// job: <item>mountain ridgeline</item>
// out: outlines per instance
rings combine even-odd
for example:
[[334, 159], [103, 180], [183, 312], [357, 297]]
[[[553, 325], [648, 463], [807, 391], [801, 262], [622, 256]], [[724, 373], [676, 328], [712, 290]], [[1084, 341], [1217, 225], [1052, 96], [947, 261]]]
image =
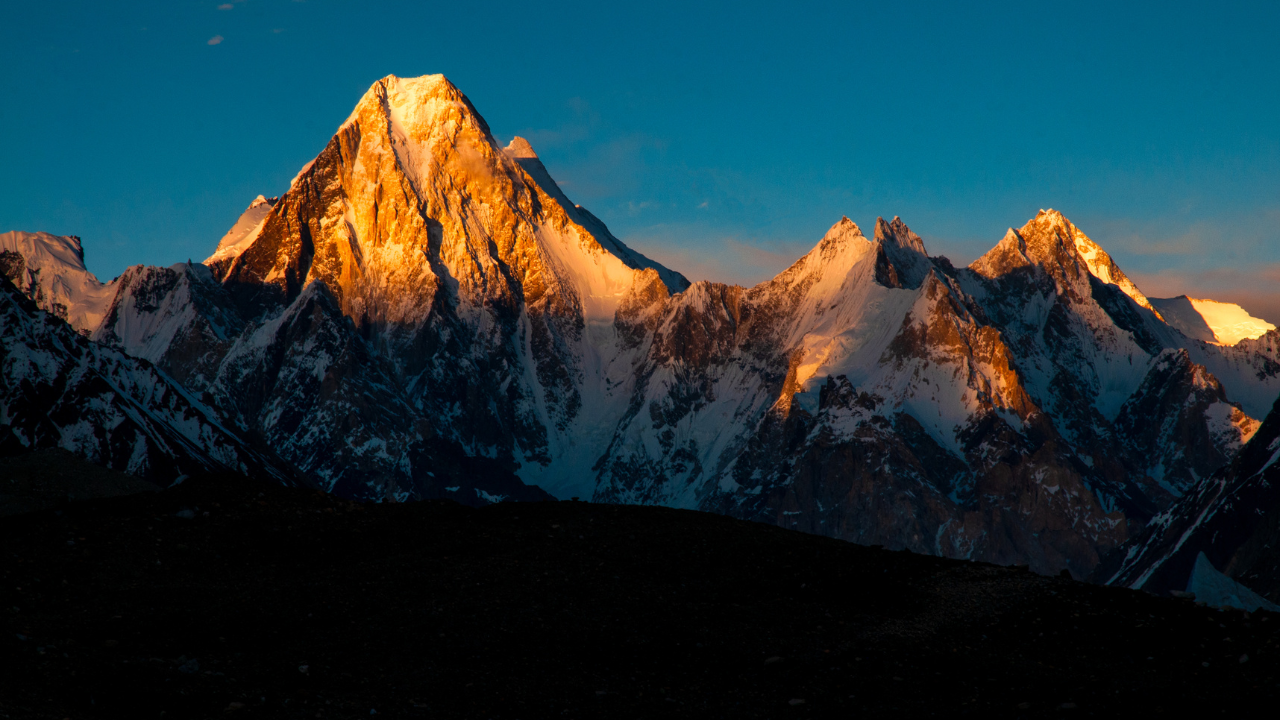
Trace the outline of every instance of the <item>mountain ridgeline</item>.
[[[551, 497], [696, 508], [863, 543], [1087, 576], [1125, 542], [1146, 544], [1180, 507], [1203, 507], [1206, 483], [1235, 467], [1280, 392], [1280, 333], [1242, 312], [1245, 330], [1193, 330], [1193, 303], [1149, 300], [1100, 247], [1057, 211], [1042, 211], [965, 269], [928, 254], [924, 242], [899, 219], [877, 221], [871, 237], [844, 217], [806, 255], [773, 279], [752, 287], [693, 282], [626, 246], [596, 217], [564, 196], [526, 140], [500, 144], [466, 97], [443, 77], [388, 78], [375, 82], [324, 149], [279, 198], [258, 198], [204, 264], [132, 268], [108, 285], [86, 273], [78, 239], [26, 233], [0, 235], [7, 324], [41, 329], [6, 337], [0, 391], [8, 433], [0, 453], [60, 445], [115, 469], [154, 478], [183, 463], [242, 469], [361, 500], [455, 499], [468, 504]], [[67, 365], [151, 379], [155, 392], [129, 400], [137, 438], [187, 438], [180, 443], [107, 438], [106, 423], [68, 410], [44, 415], [27, 379], [37, 365], [54, 386]], [[63, 347], [70, 356], [38, 365], [34, 347]], [[72, 325], [59, 332], [40, 311]]]

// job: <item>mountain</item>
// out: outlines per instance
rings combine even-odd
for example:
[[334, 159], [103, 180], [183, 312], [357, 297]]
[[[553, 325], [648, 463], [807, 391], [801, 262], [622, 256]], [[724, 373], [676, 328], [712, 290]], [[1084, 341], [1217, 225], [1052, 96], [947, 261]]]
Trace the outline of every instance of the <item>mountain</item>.
[[1274, 603], [1280, 601], [1280, 480], [1280, 400], [1245, 447], [1226, 466], [1194, 488], [1150, 523], [1149, 527], [1096, 570], [1095, 579], [1106, 583], [1143, 589], [1163, 594], [1171, 590], [1187, 590], [1198, 559]]
[[243, 437], [256, 438], [318, 487], [344, 497], [393, 500], [451, 497], [471, 504], [552, 496], [702, 509], [886, 547], [1087, 575], [1111, 552], [1237, 454], [1280, 391], [1280, 333], [1274, 331], [1228, 346], [1186, 337], [1098, 246], [1058, 211], [1042, 211], [965, 269], [927, 253], [924, 241], [900, 219], [878, 220], [871, 238], [844, 217], [800, 260], [771, 280], [750, 288], [687, 279], [628, 247], [562, 192], [526, 140], [500, 144], [465, 95], [440, 75], [405, 80], [390, 75], [374, 84], [326, 146], [277, 200], [256, 199], [204, 264], [131, 268], [114, 282], [97, 326], [83, 328], [96, 344], [153, 362]]
[[0, 413], [5, 431], [0, 436], [0, 458], [60, 447], [101, 466], [165, 485], [194, 472], [229, 469], [286, 483], [296, 480], [286, 464], [269, 453], [254, 449], [244, 436], [225, 426], [217, 414], [150, 363], [85, 339], [62, 319], [40, 309], [6, 278], [0, 278], [0, 393]]

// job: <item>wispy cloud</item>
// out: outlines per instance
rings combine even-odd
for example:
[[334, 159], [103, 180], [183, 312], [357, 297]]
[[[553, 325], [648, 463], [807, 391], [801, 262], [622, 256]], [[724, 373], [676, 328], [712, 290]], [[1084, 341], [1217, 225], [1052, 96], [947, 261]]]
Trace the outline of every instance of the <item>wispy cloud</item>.
[[224, 3], [226, 4], [219, 5], [216, 9], [225, 11], [234, 9], [234, 5], [230, 3]]
[[224, 38], [220, 35], [216, 35], [208, 40], [207, 44], [211, 46], [217, 45], [223, 42]]

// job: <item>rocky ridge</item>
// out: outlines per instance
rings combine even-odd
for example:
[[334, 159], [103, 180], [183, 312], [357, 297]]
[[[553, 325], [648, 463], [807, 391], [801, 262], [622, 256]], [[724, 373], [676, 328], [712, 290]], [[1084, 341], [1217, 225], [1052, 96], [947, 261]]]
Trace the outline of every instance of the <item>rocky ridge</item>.
[[0, 456], [12, 456], [39, 449], [64, 448], [91, 462], [165, 486], [193, 473], [228, 469], [289, 484], [298, 480], [287, 464], [271, 452], [253, 447], [251, 440], [225, 425], [219, 415], [149, 362], [85, 339], [62, 319], [40, 309], [6, 278], [0, 278], [0, 409], [4, 430], [0, 437]]
[[1153, 519], [1144, 532], [1126, 544], [1095, 571], [1094, 578], [1100, 582], [1147, 590], [1161, 594], [1189, 589], [1188, 581], [1199, 556], [1204, 555], [1212, 567], [1273, 602], [1280, 600], [1280, 556], [1274, 551], [1280, 541], [1280, 450], [1280, 400], [1246, 444], [1229, 463], [1191, 489], [1173, 505]]

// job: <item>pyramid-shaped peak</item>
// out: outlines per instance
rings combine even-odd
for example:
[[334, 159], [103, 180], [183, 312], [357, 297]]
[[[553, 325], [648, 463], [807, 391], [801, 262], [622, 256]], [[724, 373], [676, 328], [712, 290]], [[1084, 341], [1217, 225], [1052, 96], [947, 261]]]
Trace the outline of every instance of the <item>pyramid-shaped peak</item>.
[[1025, 244], [1028, 257], [1037, 262], [1060, 263], [1077, 254], [1077, 245], [1082, 250], [1085, 243], [1094, 246], [1076, 226], [1059, 211], [1052, 209], [1041, 210], [1017, 230]]
[[823, 237], [822, 242], [835, 241], [856, 237], [863, 237], [862, 232], [857, 224], [851, 220], [846, 216], [842, 216], [842, 218], [831, 227]]
[[761, 284], [756, 288], [792, 287], [802, 282], [818, 283], [810, 289], [820, 295], [834, 293], [851, 268], [874, 247], [863, 235], [858, 225], [847, 217], [842, 217], [811, 250], [774, 278]]
[[1013, 268], [1030, 263], [1038, 265], [1063, 282], [1090, 274], [1105, 283], [1115, 285], [1138, 304], [1163, 319], [1160, 313], [1126, 274], [1120, 269], [1109, 255], [1060, 212], [1051, 208], [1041, 210], [1018, 231], [1010, 229], [1004, 238], [991, 250], [973, 263], [970, 267], [984, 276], [993, 277], [1004, 274]]
[[488, 126], [465, 95], [443, 75], [436, 74], [412, 78], [405, 78], [389, 75], [375, 82], [363, 96], [342, 126], [361, 120], [379, 123], [386, 121], [373, 118], [388, 117], [393, 125], [410, 134], [425, 133], [451, 117], [456, 121], [479, 128], [486, 137], [490, 134]]
[[504, 150], [508, 156], [517, 159], [537, 159], [538, 156], [528, 141], [524, 138], [519, 136], [515, 136]]
[[1059, 229], [1064, 230], [1069, 237], [1077, 232], [1073, 223], [1064, 215], [1059, 211], [1051, 208], [1046, 210], [1042, 209], [1030, 220], [1024, 225], [1023, 230], [1025, 231], [1035, 227]]

